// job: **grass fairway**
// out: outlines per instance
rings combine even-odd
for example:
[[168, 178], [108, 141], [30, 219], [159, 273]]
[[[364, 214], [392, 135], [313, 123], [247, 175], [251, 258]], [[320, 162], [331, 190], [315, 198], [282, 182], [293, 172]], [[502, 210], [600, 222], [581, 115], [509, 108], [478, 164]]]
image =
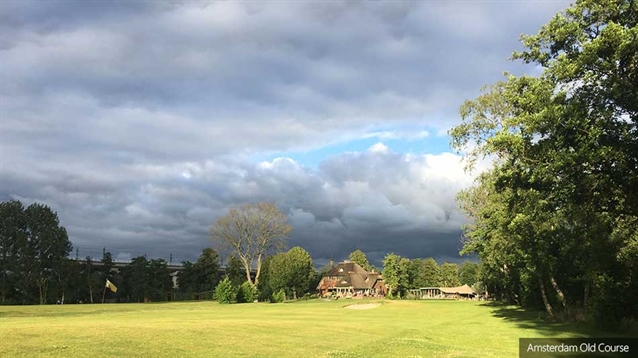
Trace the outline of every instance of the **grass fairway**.
[[445, 301], [385, 301], [380, 307], [362, 310], [346, 309], [342, 306], [363, 302], [350, 300], [330, 301], [313, 300], [286, 304], [261, 304], [221, 305], [215, 302], [186, 302], [182, 303], [24, 306], [0, 307], [0, 357], [29, 356], [91, 357], [102, 356], [127, 357], [178, 357], [195, 356], [218, 357], [358, 357], [381, 356], [410, 357], [518, 357], [518, 337], [582, 337], [588, 334], [567, 324], [549, 324], [537, 319], [537, 313], [529, 313], [509, 307], [488, 305], [475, 302]]

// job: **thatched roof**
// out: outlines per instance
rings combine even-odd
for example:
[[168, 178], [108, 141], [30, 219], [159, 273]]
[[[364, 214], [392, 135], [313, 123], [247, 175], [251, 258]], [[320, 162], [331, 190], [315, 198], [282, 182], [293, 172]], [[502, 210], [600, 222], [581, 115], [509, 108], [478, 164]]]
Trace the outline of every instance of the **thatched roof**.
[[439, 288], [441, 292], [448, 294], [459, 294], [474, 295], [475, 293], [472, 288], [465, 284], [465, 285], [457, 287], [441, 287]]
[[345, 261], [338, 264], [327, 273], [323, 278], [323, 280], [329, 280], [337, 277], [342, 278], [337, 280], [331, 287], [351, 287], [355, 289], [361, 289], [372, 288], [376, 281], [382, 278], [381, 274], [376, 272], [369, 272], [356, 263], [348, 261]]

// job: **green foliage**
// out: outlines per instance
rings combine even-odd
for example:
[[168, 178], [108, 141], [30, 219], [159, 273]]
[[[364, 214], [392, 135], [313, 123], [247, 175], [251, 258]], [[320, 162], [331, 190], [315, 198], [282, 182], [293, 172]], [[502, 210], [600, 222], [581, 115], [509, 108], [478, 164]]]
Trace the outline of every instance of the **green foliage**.
[[[219, 257], [216, 251], [210, 248], [205, 248], [202, 252], [197, 261], [193, 266], [195, 278], [195, 283], [196, 290], [200, 292], [213, 290], [219, 281], [219, 271], [220, 267], [219, 262]], [[233, 276], [231, 280], [236, 279]]]
[[237, 302], [242, 303], [252, 303], [256, 300], [258, 296], [257, 287], [253, 284], [247, 281], [245, 281], [239, 288], [237, 295]]
[[454, 263], [450, 263], [444, 262], [440, 267], [440, 285], [444, 287], [456, 287], [461, 285], [459, 278], [459, 272], [458, 265]]
[[284, 289], [280, 289], [272, 294], [271, 297], [270, 302], [273, 303], [282, 303], [284, 302], [286, 297], [286, 293]]
[[27, 220], [22, 202], [15, 200], [0, 203], [0, 271], [2, 276], [0, 283], [0, 299], [3, 304], [9, 302], [17, 302], [18, 298], [12, 287], [18, 287], [20, 276], [19, 256], [17, 254], [21, 247], [27, 243], [26, 233]]
[[237, 295], [238, 291], [237, 287], [233, 285], [232, 281], [226, 276], [223, 280], [221, 280], [215, 289], [215, 295], [218, 302], [222, 304], [231, 304], [237, 302]]
[[[132, 258], [130, 263], [122, 269], [122, 275], [126, 284], [127, 292], [130, 298], [134, 302], [143, 302], [150, 299], [151, 286], [150, 284], [151, 274], [149, 261], [143, 256]], [[90, 270], [87, 270], [87, 275], [90, 275]]]
[[273, 292], [270, 283], [270, 263], [272, 260], [273, 256], [268, 256], [262, 263], [261, 268], [263, 272], [261, 275], [260, 279], [257, 284], [258, 296], [259, 301], [269, 301]]
[[479, 272], [479, 264], [474, 262], [464, 261], [458, 268], [460, 284], [463, 285], [465, 284], [471, 287], [480, 280], [478, 276]]
[[349, 260], [359, 265], [365, 269], [367, 271], [371, 271], [372, 267], [369, 263], [366, 255], [361, 250], [357, 250], [349, 254]]
[[272, 257], [272, 259], [269, 264], [268, 278], [270, 287], [273, 293], [283, 289], [294, 299], [306, 293], [315, 274], [315, 270], [310, 256], [307, 251], [300, 247], [295, 247], [284, 253], [280, 253]]
[[170, 276], [170, 273], [167, 267], [167, 262], [163, 259], [151, 259], [148, 264], [148, 276], [149, 280], [148, 287], [148, 292], [149, 296], [152, 301], [161, 301], [165, 300], [166, 294], [172, 290], [172, 280]]
[[383, 274], [384, 282], [388, 288], [388, 297], [392, 299], [395, 294], [401, 295], [408, 288], [409, 282], [409, 276], [408, 274], [410, 262], [409, 260], [398, 255], [391, 253], [386, 255], [383, 261], [383, 267], [384, 265]]
[[494, 166], [478, 177], [475, 186], [459, 194], [459, 206], [472, 221], [465, 229], [466, 241], [462, 253], [478, 253], [481, 260], [480, 280], [492, 295], [526, 306], [543, 306], [551, 316], [583, 309], [601, 325], [614, 326], [623, 319], [638, 319], [638, 306], [633, 298], [638, 294], [637, 272], [633, 253], [638, 225], [638, 186], [638, 88], [638, 2], [625, 0], [580, 0], [554, 18], [536, 34], [521, 37], [526, 50], [514, 53], [513, 58], [542, 66], [543, 74], [537, 78], [512, 76], [485, 89], [482, 95], [460, 107], [464, 122], [451, 130], [452, 145], [461, 152], [472, 142], [472, 149], [465, 152], [469, 167], [484, 155], [496, 158]]
[[434, 287], [439, 286], [440, 280], [440, 275], [439, 266], [433, 258], [428, 258], [426, 259], [415, 259], [411, 261], [409, 269], [410, 282], [409, 287], [413, 288]]
[[197, 292], [200, 285], [197, 279], [201, 276], [197, 272], [192, 262], [188, 261], [184, 261], [182, 264], [182, 270], [178, 274], [178, 280], [179, 292], [186, 293], [192, 293]]
[[246, 275], [243, 268], [240, 260], [235, 256], [229, 256], [228, 263], [226, 269], [226, 275], [231, 281], [235, 286], [239, 286], [242, 282], [246, 280]]
[[72, 248], [65, 228], [60, 225], [57, 214], [47, 206], [37, 203], [32, 204], [25, 209], [20, 201], [14, 200], [0, 203], [0, 267], [2, 274], [0, 285], [0, 298], [3, 302], [38, 303], [42, 304], [47, 303], [50, 293], [48, 287], [63, 278], [56, 274], [62, 270], [67, 256]]

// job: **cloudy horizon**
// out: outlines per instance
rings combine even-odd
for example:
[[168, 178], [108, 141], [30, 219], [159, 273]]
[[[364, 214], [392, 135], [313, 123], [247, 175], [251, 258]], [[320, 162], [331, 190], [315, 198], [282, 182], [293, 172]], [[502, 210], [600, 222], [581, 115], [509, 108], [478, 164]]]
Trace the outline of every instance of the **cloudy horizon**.
[[463, 101], [478, 96], [481, 86], [500, 80], [503, 72], [537, 75], [539, 69], [507, 60], [513, 51], [521, 48], [518, 35], [534, 33], [569, 1], [321, 2], [157, 2], [3, 1], [0, 6], [0, 200], [47, 203], [57, 213], [79, 255], [100, 257], [103, 246], [120, 259], [143, 255], [194, 261], [204, 247], [212, 246], [207, 229], [233, 206], [264, 201], [276, 203], [294, 227], [288, 245], [305, 247], [317, 264], [344, 259], [350, 252], [361, 248], [376, 265], [388, 251], [408, 257], [433, 257], [439, 261], [460, 261], [461, 226], [466, 222], [455, 206], [455, 194], [472, 183], [472, 174], [464, 172], [459, 155], [450, 151], [447, 130], [461, 121], [457, 111]]

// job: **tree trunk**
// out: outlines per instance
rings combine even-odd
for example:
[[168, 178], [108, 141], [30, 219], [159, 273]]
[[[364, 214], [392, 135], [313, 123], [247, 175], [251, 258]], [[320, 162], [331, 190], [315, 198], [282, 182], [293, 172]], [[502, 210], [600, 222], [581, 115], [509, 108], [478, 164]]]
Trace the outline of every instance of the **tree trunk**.
[[564, 293], [562, 291], [553, 276], [551, 276], [550, 279], [550, 281], [553, 287], [556, 291], [558, 295], [559, 300], [563, 308], [566, 308], [566, 302]]
[[257, 258], [257, 268], [255, 277], [253, 285], [257, 286], [261, 271], [261, 253]]
[[587, 282], [585, 284], [584, 291], [583, 308], [586, 316], [588, 310], [589, 283]]
[[2, 270], [2, 274], [1, 293], [1, 299], [3, 304], [5, 303], [5, 299], [6, 293], [5, 295], [6, 285], [7, 260], [7, 256], [6, 252], [3, 252]]
[[241, 261], [244, 266], [245, 272], [246, 273], [247, 281], [251, 283], [252, 284], [256, 285], [257, 284], [256, 280], [254, 283], [250, 276], [250, 263], [248, 260], [248, 259], [241, 255], [238, 255]]
[[45, 304], [47, 293], [48, 283], [48, 279], [44, 278], [41, 278], [36, 281], [39, 289], [39, 291], [40, 305]]
[[555, 318], [553, 310], [551, 305], [547, 297], [544, 285], [541, 278], [539, 276], [538, 281], [538, 283], [540, 288], [542, 297], [546, 310], [552, 319], [554, 319]]

